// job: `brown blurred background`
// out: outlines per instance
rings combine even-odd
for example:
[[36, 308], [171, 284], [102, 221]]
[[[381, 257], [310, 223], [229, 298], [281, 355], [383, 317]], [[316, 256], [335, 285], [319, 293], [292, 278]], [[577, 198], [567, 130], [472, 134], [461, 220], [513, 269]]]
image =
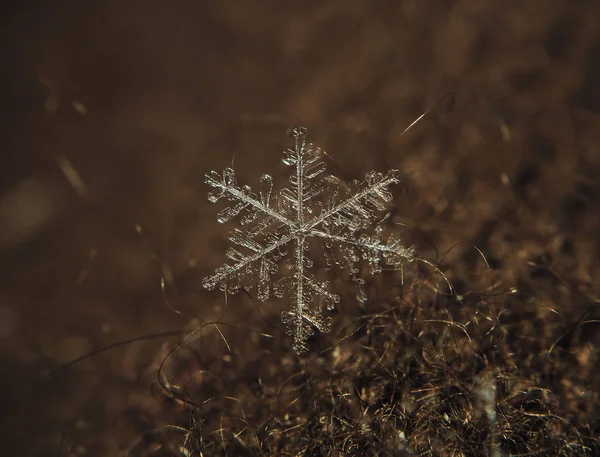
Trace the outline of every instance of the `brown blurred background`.
[[[46, 379], [39, 374], [88, 352], [127, 338], [180, 329], [214, 317], [237, 323], [251, 318], [257, 328], [282, 310], [275, 304], [261, 305], [261, 317], [244, 297], [233, 297], [227, 308], [221, 295], [200, 290], [201, 278], [222, 263], [226, 236], [206, 198], [203, 173], [234, 163], [240, 180], [256, 186], [263, 171], [286, 177], [278, 154], [291, 143], [285, 132], [299, 123], [307, 126], [313, 139], [331, 155], [330, 171], [345, 179], [358, 178], [371, 169], [399, 168], [405, 177], [395, 218], [426, 234], [442, 250], [456, 243], [477, 244], [509, 285], [518, 284], [528, 264], [549, 260], [588, 305], [600, 294], [599, 248], [600, 208], [600, 3], [596, 1], [380, 1], [280, 2], [61, 0], [32, 1], [5, 3], [0, 11], [0, 257], [0, 369], [1, 455], [56, 455], [64, 427], [68, 430], [62, 455], [115, 455], [160, 419], [160, 407], [150, 391], [154, 362], [167, 337], [136, 343], [91, 358]], [[566, 291], [553, 302], [567, 321], [582, 309]], [[416, 117], [430, 108], [432, 113], [406, 134], [401, 134]], [[167, 279], [167, 298], [182, 314], [172, 311], [160, 287], [161, 275]], [[245, 338], [230, 332], [231, 346], [238, 349]]]

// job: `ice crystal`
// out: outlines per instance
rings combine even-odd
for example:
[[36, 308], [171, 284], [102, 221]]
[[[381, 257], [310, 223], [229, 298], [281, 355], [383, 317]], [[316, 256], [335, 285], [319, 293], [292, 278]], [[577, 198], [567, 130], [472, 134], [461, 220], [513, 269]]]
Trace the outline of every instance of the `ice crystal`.
[[[259, 194], [254, 193], [248, 185], [238, 185], [233, 168], [226, 168], [221, 174], [213, 171], [206, 175], [206, 183], [213, 188], [207, 198], [213, 203], [222, 199], [229, 202], [229, 206], [219, 212], [217, 218], [222, 224], [239, 215], [242, 228], [232, 228], [228, 239], [235, 245], [226, 252], [228, 262], [203, 280], [203, 286], [210, 290], [218, 286], [222, 290], [233, 294], [242, 289], [255, 291], [260, 300], [265, 301], [272, 295], [279, 298], [290, 297], [291, 305], [289, 310], [282, 313], [282, 320], [286, 326], [286, 333], [293, 337], [293, 349], [299, 354], [307, 349], [306, 340], [317, 330], [328, 333], [332, 319], [323, 315], [324, 307], [331, 311], [341, 298], [329, 290], [329, 282], [319, 280], [310, 271], [313, 263], [309, 256], [310, 240], [317, 240], [326, 269], [335, 265], [346, 270], [358, 289], [357, 298], [365, 302], [364, 281], [359, 274], [359, 261], [366, 261], [373, 275], [379, 273], [384, 265], [394, 268], [401, 268], [402, 262], [414, 260], [413, 250], [402, 245], [399, 239], [393, 235], [384, 240], [382, 226], [376, 222], [392, 199], [388, 187], [399, 182], [397, 169], [386, 173], [368, 172], [363, 182], [354, 180], [341, 192], [339, 178], [325, 175], [326, 165], [321, 160], [323, 152], [311, 143], [306, 143], [306, 128], [294, 128], [295, 147], [284, 152], [282, 162], [294, 170], [289, 179], [289, 187], [283, 189], [277, 194], [273, 194], [273, 179], [268, 173], [261, 177]], [[280, 263], [286, 264], [285, 272], [277, 273]], [[274, 281], [271, 277], [277, 274], [282, 277]]]

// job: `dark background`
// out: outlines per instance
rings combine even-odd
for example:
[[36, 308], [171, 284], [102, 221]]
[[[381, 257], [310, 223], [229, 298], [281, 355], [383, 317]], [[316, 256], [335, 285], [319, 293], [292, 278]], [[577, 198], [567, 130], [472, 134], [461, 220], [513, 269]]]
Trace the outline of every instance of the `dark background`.
[[[331, 155], [330, 171], [344, 179], [359, 178], [372, 169], [398, 168], [403, 175], [395, 219], [423, 232], [441, 251], [459, 243], [480, 247], [505, 285], [541, 292], [540, 306], [555, 309], [547, 315], [559, 326], [574, 322], [584, 310], [596, 310], [600, 291], [600, 202], [600, 1], [385, 1], [280, 2], [59, 0], [18, 2], [2, 6], [0, 25], [0, 365], [2, 445], [8, 455], [56, 455], [64, 427], [68, 430], [62, 455], [113, 455], [161, 419], [160, 402], [153, 398], [149, 386], [164, 344], [175, 339], [158, 338], [106, 352], [42, 380], [39, 374], [88, 352], [127, 338], [180, 329], [214, 318], [263, 326], [265, 318], [282, 311], [277, 303], [261, 304], [261, 317], [244, 297], [232, 297], [226, 308], [222, 295], [201, 290], [200, 281], [223, 261], [226, 233], [215, 221], [216, 208], [207, 203], [204, 173], [234, 163], [239, 179], [256, 187], [263, 172], [285, 177], [279, 153], [291, 144], [287, 131], [298, 124], [307, 125], [312, 139]], [[230, 346], [241, 352], [253, 350], [244, 336], [228, 333]], [[597, 347], [588, 344], [587, 368], [597, 377]], [[160, 287], [160, 277], [173, 275], [166, 297], [182, 314], [171, 310]], [[555, 278], [532, 279], [531, 268], [542, 264]], [[431, 108], [431, 113], [404, 136], [403, 131], [417, 116]], [[428, 257], [432, 250], [407, 236]]]

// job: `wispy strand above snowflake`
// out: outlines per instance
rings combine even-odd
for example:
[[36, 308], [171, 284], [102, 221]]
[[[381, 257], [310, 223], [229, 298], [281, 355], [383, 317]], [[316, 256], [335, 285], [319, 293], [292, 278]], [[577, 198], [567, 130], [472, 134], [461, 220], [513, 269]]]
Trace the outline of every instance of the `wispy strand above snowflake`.
[[[284, 152], [282, 162], [294, 169], [289, 179], [290, 186], [273, 195], [273, 177], [267, 174], [261, 177], [259, 194], [254, 193], [248, 185], [237, 185], [233, 168], [227, 168], [220, 174], [214, 171], [206, 174], [206, 183], [213, 188], [207, 198], [214, 203], [224, 198], [231, 205], [218, 213], [217, 220], [224, 223], [239, 215], [242, 228], [232, 228], [228, 239], [236, 246], [227, 249], [228, 262], [203, 280], [203, 286], [212, 291], [217, 285], [223, 291], [233, 294], [242, 289], [255, 292], [260, 300], [266, 301], [272, 294], [276, 297], [290, 297], [291, 305], [289, 310], [282, 313], [282, 321], [287, 326], [286, 333], [293, 337], [293, 348], [298, 354], [307, 350], [306, 340], [314, 333], [315, 328], [321, 332], [329, 332], [331, 325], [331, 318], [323, 316], [324, 308], [331, 311], [341, 298], [329, 290], [329, 281], [320, 281], [310, 272], [313, 263], [309, 256], [311, 239], [318, 245], [326, 268], [334, 266], [346, 270], [358, 289], [357, 299], [365, 302], [364, 281], [359, 275], [359, 261], [367, 262], [373, 275], [379, 273], [384, 265], [393, 268], [400, 268], [403, 262], [414, 260], [414, 249], [404, 246], [393, 234], [384, 240], [380, 216], [393, 198], [387, 187], [399, 182], [399, 170], [391, 170], [384, 174], [370, 171], [363, 182], [355, 180], [349, 183], [348, 189], [340, 193], [340, 179], [325, 174], [326, 166], [321, 160], [323, 153], [321, 149], [306, 141], [306, 128], [294, 128], [295, 147]], [[274, 285], [271, 277], [277, 274], [281, 263], [286, 267]]]

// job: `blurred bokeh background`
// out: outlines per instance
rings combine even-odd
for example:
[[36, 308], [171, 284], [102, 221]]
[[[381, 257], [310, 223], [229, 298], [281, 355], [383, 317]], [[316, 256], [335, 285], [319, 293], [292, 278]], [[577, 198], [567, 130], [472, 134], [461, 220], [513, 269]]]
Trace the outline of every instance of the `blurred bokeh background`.
[[[289, 129], [301, 123], [332, 158], [329, 169], [343, 179], [359, 178], [372, 169], [400, 168], [404, 181], [393, 217], [423, 233], [443, 251], [456, 243], [475, 244], [485, 252], [508, 286], [530, 287], [523, 278], [533, 265], [552, 265], [565, 286], [549, 295], [563, 322], [576, 319], [600, 294], [599, 244], [600, 212], [600, 3], [596, 1], [559, 2], [470, 0], [279, 2], [68, 0], [5, 2], [0, 10], [0, 389], [1, 454], [6, 455], [56, 455], [64, 428], [68, 430], [64, 455], [115, 455], [160, 418], [160, 406], [149, 390], [156, 358], [168, 338], [158, 338], [114, 349], [44, 379], [40, 375], [85, 353], [128, 338], [179, 329], [216, 318], [240, 323], [281, 313], [274, 304], [264, 304], [260, 318], [247, 298], [233, 297], [226, 307], [222, 295], [201, 290], [201, 278], [222, 263], [226, 236], [205, 196], [204, 173], [235, 163], [239, 180], [256, 186], [263, 172], [285, 177], [279, 152], [290, 145]], [[409, 132], [402, 134], [415, 118], [431, 109], [430, 113]], [[241, 349], [245, 337], [230, 334], [232, 347]]]

